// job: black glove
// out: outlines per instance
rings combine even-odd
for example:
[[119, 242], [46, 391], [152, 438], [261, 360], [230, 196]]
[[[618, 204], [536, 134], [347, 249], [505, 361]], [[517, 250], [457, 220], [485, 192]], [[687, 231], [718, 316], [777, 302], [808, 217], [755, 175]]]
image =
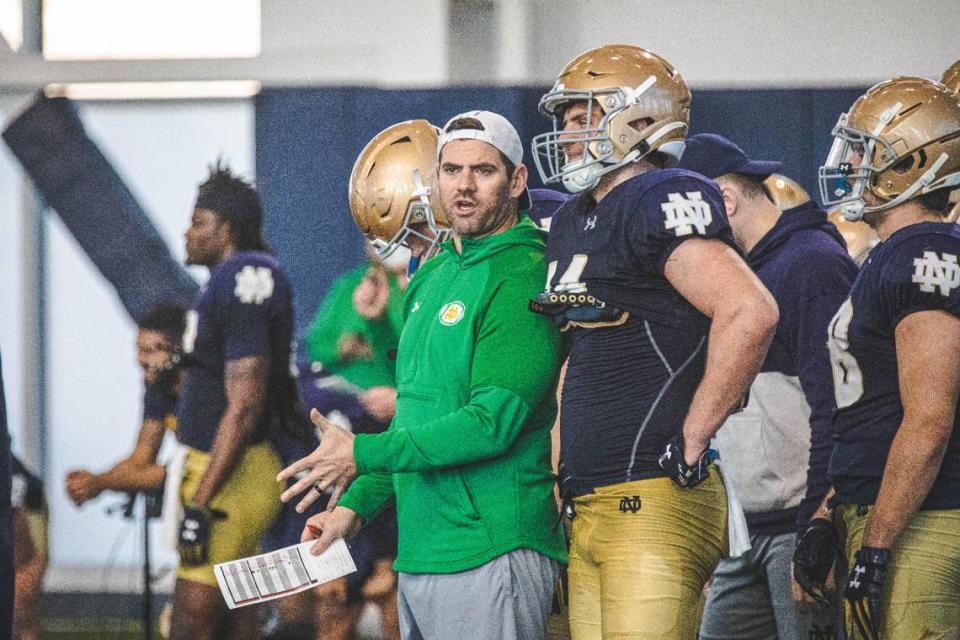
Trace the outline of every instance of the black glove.
[[891, 556], [890, 550], [864, 546], [856, 554], [853, 568], [851, 570], [844, 594], [852, 612], [852, 617], [860, 633], [868, 640], [879, 640], [881, 623], [880, 616], [881, 612], [880, 607], [881, 594]]
[[561, 515], [572, 519], [575, 515], [575, 511], [573, 503], [573, 499], [572, 476], [566, 472], [562, 462], [560, 462], [556, 479], [559, 496], [561, 500]]
[[704, 450], [700, 455], [696, 464], [692, 467], [686, 464], [683, 451], [684, 451], [682, 432], [668, 442], [664, 452], [658, 459], [659, 466], [667, 472], [672, 480], [682, 488], [693, 488], [709, 477], [709, 466], [717, 457], [716, 451], [712, 449]]
[[816, 601], [824, 605], [830, 605], [830, 599], [826, 591], [825, 583], [835, 563], [839, 547], [839, 539], [831, 522], [823, 518], [814, 518], [800, 539], [793, 555], [794, 577], [801, 588]]
[[184, 516], [180, 526], [178, 538], [178, 549], [183, 566], [196, 566], [205, 564], [208, 560], [210, 537], [212, 526], [215, 521], [226, 519], [228, 514], [220, 510], [201, 507], [188, 503], [184, 507]]

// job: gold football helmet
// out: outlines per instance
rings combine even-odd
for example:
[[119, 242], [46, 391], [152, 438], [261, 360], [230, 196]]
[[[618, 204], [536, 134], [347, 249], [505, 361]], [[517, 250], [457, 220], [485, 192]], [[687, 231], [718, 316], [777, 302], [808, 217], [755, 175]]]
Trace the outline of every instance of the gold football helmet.
[[828, 215], [828, 220], [834, 224], [846, 243], [848, 253], [858, 266], [863, 264], [871, 250], [880, 242], [879, 237], [872, 227], [862, 221], [850, 221], [844, 218], [839, 209], [833, 209]]
[[[848, 113], [842, 114], [832, 132], [835, 140], [825, 163], [818, 172], [823, 205], [840, 205], [841, 213], [850, 221], [860, 220], [864, 213], [884, 211], [916, 197], [944, 188], [953, 188], [960, 184], [960, 100], [943, 85], [933, 80], [910, 77], [902, 77], [877, 84], [855, 102]], [[867, 190], [881, 203], [868, 207], [862, 199]]]
[[773, 200], [773, 201], [781, 211], [785, 211], [809, 202], [811, 199], [808, 193], [795, 181], [781, 174], [772, 174], [763, 181], [763, 183]]
[[412, 120], [393, 125], [382, 131], [369, 142], [358, 157], [352, 170], [349, 186], [349, 201], [352, 214], [360, 230], [373, 244], [381, 258], [386, 258], [401, 246], [409, 246], [410, 237], [417, 238], [428, 247], [420, 257], [427, 259], [437, 251], [438, 246], [449, 234], [449, 226], [442, 211], [434, 185], [436, 173], [438, 129], [425, 120]]
[[[942, 77], [941, 82], [956, 95], [960, 98], [960, 59], [948, 68]], [[955, 223], [960, 222], [960, 189], [956, 189], [951, 193], [950, 200], [953, 206], [946, 220]]]
[[960, 60], [957, 60], [945, 71], [940, 81], [949, 89], [956, 94], [960, 94]]
[[[683, 153], [688, 128], [691, 94], [682, 77], [671, 64], [653, 52], [631, 45], [606, 45], [579, 55], [563, 68], [551, 89], [540, 100], [539, 111], [553, 121], [553, 131], [535, 137], [532, 145], [535, 164], [545, 184], [562, 182], [568, 191], [579, 192], [594, 188], [606, 173], [658, 151], [674, 165]], [[588, 124], [584, 129], [564, 131], [564, 113], [572, 102], [586, 102]], [[585, 144], [583, 157], [567, 163], [564, 145]], [[594, 109], [598, 109], [602, 117], [597, 127], [592, 126]]]

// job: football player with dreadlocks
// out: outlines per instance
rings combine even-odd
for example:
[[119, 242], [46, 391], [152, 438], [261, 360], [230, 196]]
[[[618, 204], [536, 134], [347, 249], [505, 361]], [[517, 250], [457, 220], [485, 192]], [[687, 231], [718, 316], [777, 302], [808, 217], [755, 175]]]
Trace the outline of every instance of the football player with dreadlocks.
[[655, 53], [634, 46], [608, 45], [581, 54], [564, 67], [552, 88], [540, 100], [540, 111], [554, 122], [554, 130], [533, 139], [534, 156], [545, 184], [561, 183], [576, 195], [553, 216], [548, 243], [546, 291], [531, 303], [531, 309], [551, 316], [567, 335], [568, 359], [560, 410], [562, 492], [574, 511], [569, 573], [570, 623], [574, 640], [608, 638], [695, 639], [703, 603], [702, 589], [728, 547], [728, 496], [713, 463], [709, 441], [731, 411], [740, 404], [767, 351], [779, 315], [773, 299], [737, 253], [717, 186], [699, 174], [673, 168], [685, 148], [691, 95], [677, 69]]
[[833, 130], [834, 143], [819, 176], [824, 205], [836, 204], [848, 220], [865, 220], [877, 233], [881, 242], [871, 251], [847, 298], [829, 325], [828, 336], [837, 406], [829, 474], [835, 495], [823, 505], [799, 545], [794, 561], [801, 584], [814, 593], [822, 589], [838, 540], [832, 527], [833, 507], [846, 532], [845, 552], [850, 570], [845, 589], [848, 637], [893, 640], [939, 637], [960, 627], [960, 432], [957, 405], [960, 381], [960, 228], [946, 221], [950, 192], [960, 184], [960, 100], [940, 82], [903, 76], [874, 85], [841, 116]]
[[186, 360], [185, 377], [177, 404], [178, 440], [187, 450], [179, 491], [184, 513], [179, 532], [180, 565], [173, 593], [172, 640], [257, 637], [256, 610], [246, 607], [228, 612], [213, 575], [213, 564], [256, 554], [263, 534], [279, 512], [279, 488], [274, 479], [282, 464], [267, 440], [276, 430], [297, 428], [295, 383], [289, 372], [292, 335], [292, 291], [286, 275], [260, 235], [263, 213], [258, 195], [252, 186], [218, 163], [198, 190], [191, 226], [186, 233], [187, 263], [208, 267], [211, 275], [188, 313], [183, 349]]

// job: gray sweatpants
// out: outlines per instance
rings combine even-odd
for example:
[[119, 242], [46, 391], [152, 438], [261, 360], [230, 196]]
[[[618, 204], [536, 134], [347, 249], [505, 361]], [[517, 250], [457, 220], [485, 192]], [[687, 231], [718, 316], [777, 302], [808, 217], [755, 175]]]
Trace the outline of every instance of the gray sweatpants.
[[792, 557], [797, 536], [793, 533], [776, 536], [751, 535], [751, 550], [736, 559], [723, 558], [715, 571], [702, 620], [700, 640], [837, 640], [843, 636], [837, 609], [802, 613], [795, 606], [792, 599]]
[[420, 574], [400, 573], [398, 585], [398, 607], [401, 635], [404, 640], [447, 640], [461, 638], [471, 640], [543, 640], [559, 568], [557, 562], [537, 552], [526, 549], [519, 549], [497, 557], [475, 569], [453, 574]]

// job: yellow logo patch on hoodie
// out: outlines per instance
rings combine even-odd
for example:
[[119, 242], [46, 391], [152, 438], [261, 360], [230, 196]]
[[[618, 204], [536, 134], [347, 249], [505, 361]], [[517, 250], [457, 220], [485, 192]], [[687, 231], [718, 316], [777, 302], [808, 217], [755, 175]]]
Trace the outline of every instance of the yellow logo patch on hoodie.
[[439, 313], [439, 321], [445, 326], [451, 326], [456, 324], [463, 318], [465, 309], [464, 304], [460, 301], [455, 301], [443, 305]]

